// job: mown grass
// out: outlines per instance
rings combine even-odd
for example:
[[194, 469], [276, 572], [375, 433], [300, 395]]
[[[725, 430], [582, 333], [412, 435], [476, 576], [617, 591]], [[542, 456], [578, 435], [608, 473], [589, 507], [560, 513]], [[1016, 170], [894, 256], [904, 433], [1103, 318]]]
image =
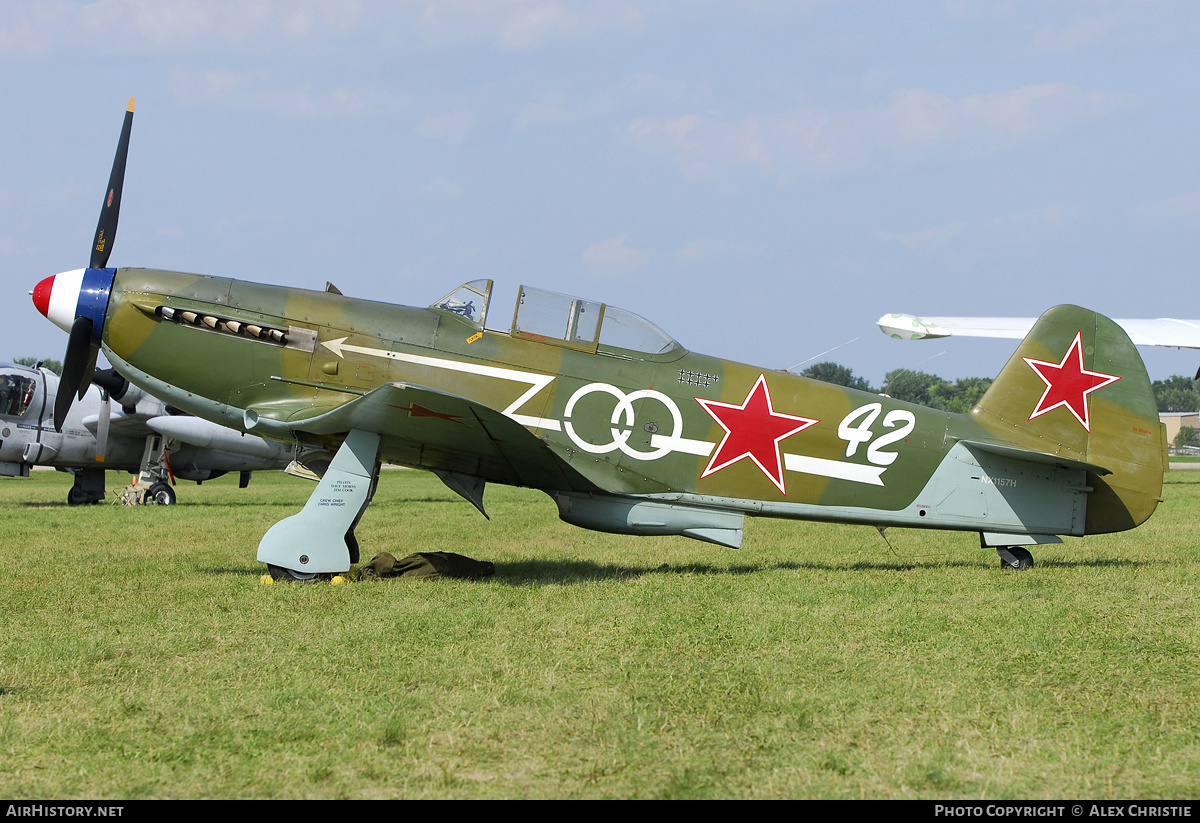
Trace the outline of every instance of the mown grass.
[[749, 520], [744, 549], [733, 551], [678, 538], [635, 538], [590, 533], [560, 523], [548, 497], [525, 490], [488, 488], [489, 523], [429, 474], [389, 471], [358, 532], [365, 553], [451, 550], [496, 563], [496, 576], [483, 582], [394, 580], [346, 585], [260, 585], [254, 546], [269, 524], [299, 509], [313, 486], [282, 475], [259, 474], [245, 491], [232, 478], [179, 488], [180, 505], [170, 508], [66, 507], [67, 478], [50, 473], [0, 483], [0, 518], [5, 574], [0, 583], [0, 796], [12, 798], [1162, 798], [1200, 798], [1200, 622], [1195, 601], [1200, 573], [1200, 472], [1174, 471], [1156, 517], [1136, 531], [1039, 548], [1033, 571], [1009, 572], [969, 534], [888, 531], [889, 547], [872, 528]]

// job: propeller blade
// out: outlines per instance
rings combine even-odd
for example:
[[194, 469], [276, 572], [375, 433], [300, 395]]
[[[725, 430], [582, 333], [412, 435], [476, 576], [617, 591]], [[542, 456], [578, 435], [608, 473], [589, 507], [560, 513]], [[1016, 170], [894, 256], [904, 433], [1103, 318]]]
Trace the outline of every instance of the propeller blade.
[[[56, 431], [60, 431], [78, 390], [86, 375], [90, 385], [96, 355], [91, 338], [93, 325], [91, 319], [78, 316], [72, 324], [54, 408], [54, 424]], [[92, 364], [89, 368], [89, 360]]]
[[111, 406], [109, 391], [101, 389], [101, 401], [97, 429], [97, 445], [96, 458], [97, 462], [104, 462], [109, 431]]
[[84, 368], [83, 375], [76, 395], [77, 399], [82, 399], [93, 382], [99, 351], [99, 347], [94, 344], [90, 346], [90, 353], [89, 358]]
[[116, 232], [134, 109], [134, 98], [130, 97], [108, 185], [92, 247], [90, 268], [104, 268], [107, 264]]

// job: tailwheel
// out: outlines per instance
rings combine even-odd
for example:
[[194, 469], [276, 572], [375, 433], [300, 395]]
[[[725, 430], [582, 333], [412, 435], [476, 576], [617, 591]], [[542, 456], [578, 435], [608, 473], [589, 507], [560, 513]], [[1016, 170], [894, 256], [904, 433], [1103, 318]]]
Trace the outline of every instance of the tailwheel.
[[1012, 547], [1001, 547], [997, 548], [997, 552], [1000, 558], [1002, 568], [1007, 568], [1015, 570], [1023, 570], [1031, 568], [1035, 565], [1031, 553], [1026, 548], [1019, 546]]
[[306, 583], [327, 582], [334, 576], [330, 573], [317, 573], [303, 572], [279, 566], [268, 564], [268, 572], [274, 581], [283, 582], [299, 582]]

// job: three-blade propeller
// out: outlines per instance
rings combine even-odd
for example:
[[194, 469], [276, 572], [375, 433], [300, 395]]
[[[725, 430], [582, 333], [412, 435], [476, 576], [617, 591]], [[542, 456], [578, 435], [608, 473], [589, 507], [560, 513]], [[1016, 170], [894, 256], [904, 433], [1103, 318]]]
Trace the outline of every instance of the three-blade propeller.
[[[72, 325], [63, 364], [63, 371], [54, 410], [54, 423], [56, 430], [61, 431], [65, 419], [75, 398], [82, 398], [91, 384], [100, 346], [94, 338], [94, 325], [92, 319], [77, 315]], [[89, 268], [104, 268], [108, 261], [117, 229], [121, 197], [134, 110], [134, 98], [130, 97], [92, 247]]]

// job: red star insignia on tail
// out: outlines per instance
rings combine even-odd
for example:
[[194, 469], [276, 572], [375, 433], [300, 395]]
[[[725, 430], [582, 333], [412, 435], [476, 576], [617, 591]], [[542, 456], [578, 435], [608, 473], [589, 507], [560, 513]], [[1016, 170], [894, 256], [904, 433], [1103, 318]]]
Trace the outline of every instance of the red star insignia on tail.
[[774, 411], [764, 374], [761, 374], [741, 405], [699, 398], [695, 398], [726, 432], [701, 477], [706, 477], [748, 456], [778, 488], [786, 495], [779, 444], [786, 437], [816, 424], [818, 420]]
[[1031, 420], [1060, 406], [1067, 408], [1083, 426], [1090, 433], [1090, 423], [1088, 399], [1089, 394], [1120, 379], [1118, 376], [1087, 370], [1084, 366], [1080, 330], [1060, 363], [1042, 361], [1027, 357], [1022, 358], [1046, 384], [1046, 389], [1029, 418]]

